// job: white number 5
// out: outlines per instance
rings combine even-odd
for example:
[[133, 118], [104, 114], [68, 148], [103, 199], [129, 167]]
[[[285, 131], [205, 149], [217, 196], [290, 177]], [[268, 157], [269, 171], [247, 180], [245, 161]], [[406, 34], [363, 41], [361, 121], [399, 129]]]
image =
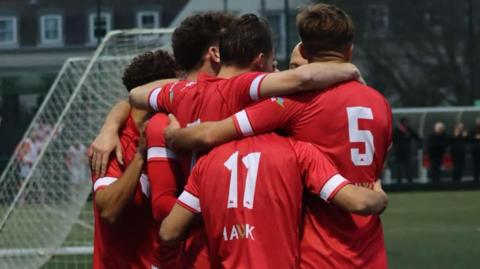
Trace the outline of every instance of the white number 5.
[[355, 166], [367, 166], [372, 164], [375, 150], [374, 144], [374, 140], [373, 136], [371, 132], [367, 130], [359, 130], [359, 119], [373, 120], [373, 114], [371, 108], [365, 107], [347, 107], [348, 120], [349, 134], [349, 139], [351, 143], [359, 142], [365, 144], [365, 153], [360, 153], [359, 148], [351, 148], [351, 159]]

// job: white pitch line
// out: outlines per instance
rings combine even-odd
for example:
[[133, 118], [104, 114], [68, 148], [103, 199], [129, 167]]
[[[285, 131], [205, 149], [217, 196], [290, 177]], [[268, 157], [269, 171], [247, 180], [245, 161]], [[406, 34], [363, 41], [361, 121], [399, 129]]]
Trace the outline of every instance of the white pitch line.
[[407, 233], [412, 232], [410, 233], [427, 232], [458, 232], [473, 231], [480, 232], [480, 226], [479, 228], [467, 227], [454, 227], [450, 228], [446, 227], [435, 227], [433, 228], [396, 228], [392, 229], [384, 228], [384, 233], [396, 233], [400, 232], [403, 233]]
[[476, 207], [467, 207], [457, 208], [453, 207], [449, 208], [426, 208], [424, 209], [420, 208], [402, 209], [404, 208], [399, 209], [395, 208], [388, 208], [387, 206], [386, 212], [389, 213], [395, 213], [393, 214], [402, 213], [413, 213], [411, 212], [419, 213], [423, 212], [427, 213], [438, 212], [442, 213], [443, 212], [455, 212], [476, 211], [479, 209], [477, 205]]

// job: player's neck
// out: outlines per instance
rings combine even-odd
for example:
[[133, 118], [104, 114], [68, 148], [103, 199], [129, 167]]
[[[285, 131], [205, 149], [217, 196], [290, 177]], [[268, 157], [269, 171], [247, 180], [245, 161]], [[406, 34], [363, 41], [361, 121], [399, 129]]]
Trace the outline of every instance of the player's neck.
[[218, 77], [228, 79], [247, 72], [251, 72], [251, 69], [249, 68], [240, 68], [233, 66], [222, 66], [218, 74]]
[[345, 56], [344, 54], [334, 51], [327, 51], [323, 52], [319, 52], [308, 59], [309, 63], [316, 62], [349, 62], [349, 61]]
[[210, 64], [210, 63], [204, 62], [201, 66], [191, 71], [186, 74], [185, 79], [191, 81], [196, 81], [199, 73], [207, 74], [208, 75], [213, 76], [217, 76], [218, 71], [218, 67], [216, 68]]
[[185, 79], [185, 80], [192, 81], [196, 81], [197, 79], [197, 77], [200, 72], [196, 70], [197, 71], [190, 72], [186, 74]]
[[316, 57], [309, 59], [308, 63], [321, 62], [335, 62], [342, 63], [349, 62], [343, 58], [339, 57], [331, 56], [326, 56], [324, 57]]

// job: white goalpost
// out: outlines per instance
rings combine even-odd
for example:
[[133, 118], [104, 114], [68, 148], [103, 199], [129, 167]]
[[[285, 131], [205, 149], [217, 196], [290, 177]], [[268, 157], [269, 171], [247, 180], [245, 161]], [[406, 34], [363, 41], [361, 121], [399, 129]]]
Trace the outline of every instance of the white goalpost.
[[[84, 59], [70, 59], [65, 63], [31, 124], [0, 178], [0, 268], [81, 268], [90, 268], [93, 239], [93, 218], [91, 203], [87, 201], [91, 191], [91, 183], [86, 154], [86, 149], [100, 128], [106, 114], [114, 103], [127, 97], [127, 93], [122, 84], [121, 77], [125, 66], [132, 58], [141, 53], [161, 48], [169, 50], [172, 29], [154, 29], [150, 30], [131, 30], [113, 31], [108, 33], [90, 60]], [[30, 152], [33, 146], [39, 156], [30, 156], [24, 152]]]

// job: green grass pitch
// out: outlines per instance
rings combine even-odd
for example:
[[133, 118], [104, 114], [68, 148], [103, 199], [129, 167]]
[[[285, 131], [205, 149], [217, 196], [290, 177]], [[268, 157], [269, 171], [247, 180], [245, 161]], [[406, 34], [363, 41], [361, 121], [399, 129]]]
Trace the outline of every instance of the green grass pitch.
[[479, 268], [480, 248], [480, 191], [457, 191], [455, 192], [428, 192], [398, 193], [390, 194], [389, 207], [383, 216], [384, 230], [390, 268], [395, 269], [470, 269]]
[[[480, 248], [480, 191], [454, 191], [450, 192], [426, 192], [390, 193], [389, 207], [382, 217], [390, 269], [469, 269], [479, 268]], [[90, 268], [91, 257], [85, 256], [75, 256], [76, 262], [71, 263], [64, 257], [54, 257], [43, 269], [66, 268]], [[73, 257], [68, 257], [69, 261]]]

